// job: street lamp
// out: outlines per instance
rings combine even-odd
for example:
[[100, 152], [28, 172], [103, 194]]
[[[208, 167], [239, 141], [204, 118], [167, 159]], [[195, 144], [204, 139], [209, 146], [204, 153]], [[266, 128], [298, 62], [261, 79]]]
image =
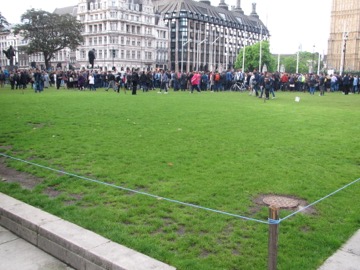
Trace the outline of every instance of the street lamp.
[[259, 72], [261, 73], [262, 57], [262, 24], [260, 27], [260, 45], [259, 60]]
[[247, 38], [244, 43], [243, 52], [242, 67], [242, 72], [244, 72], [245, 68], [245, 54], [246, 56], [245, 52], [247, 44]]
[[[220, 36], [216, 38], [211, 44], [213, 46], [212, 50], [213, 58], [213, 67], [217, 66], [215, 65], [216, 63], [215, 64], [216, 58], [216, 45], [215, 47], [215, 51], [214, 49], [214, 45], [213, 45], [220, 37]], [[214, 71], [214, 68], [211, 70]]]
[[341, 57], [340, 72], [340, 74], [341, 76], [345, 68], [345, 62], [346, 48], [346, 44], [348, 36], [348, 33], [344, 31], [343, 36], [342, 52]]
[[313, 50], [312, 59], [312, 63], [311, 68], [312, 66], [311, 71], [311, 73], [314, 73], [314, 65], [315, 67], [314, 63], [315, 49], [315, 45], [313, 45]]
[[113, 58], [112, 65], [112, 69], [114, 69], [114, 65], [115, 53], [116, 53], [114, 47], [112, 50], [112, 60]]
[[184, 61], [183, 57], [184, 51], [184, 46], [193, 40], [189, 39], [188, 41], [184, 42], [184, 36], [182, 32], [182, 44], [181, 59], [181, 73], [183, 73], [183, 67]]
[[199, 60], [200, 62], [199, 55], [199, 46], [201, 46], [201, 44], [205, 42], [206, 40], [207, 42], [207, 38], [205, 38], [205, 39], [199, 42], [198, 41], [197, 48], [197, 71], [199, 71]]
[[297, 54], [297, 58], [296, 71], [297, 75], [299, 72], [299, 54], [302, 48], [301, 43], [298, 48]]

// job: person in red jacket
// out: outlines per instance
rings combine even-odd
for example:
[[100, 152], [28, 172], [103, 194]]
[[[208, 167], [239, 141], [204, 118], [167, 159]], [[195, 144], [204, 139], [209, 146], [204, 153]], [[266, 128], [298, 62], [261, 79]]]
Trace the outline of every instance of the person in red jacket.
[[199, 84], [200, 85], [201, 80], [201, 76], [199, 72], [197, 72], [199, 71], [195, 72], [193, 76], [191, 78], [191, 92], [192, 94], [195, 88], [198, 92], [202, 92], [200, 90]]
[[280, 89], [284, 91], [288, 89], [288, 86], [289, 78], [287, 74], [288, 73], [283, 73], [280, 79]]

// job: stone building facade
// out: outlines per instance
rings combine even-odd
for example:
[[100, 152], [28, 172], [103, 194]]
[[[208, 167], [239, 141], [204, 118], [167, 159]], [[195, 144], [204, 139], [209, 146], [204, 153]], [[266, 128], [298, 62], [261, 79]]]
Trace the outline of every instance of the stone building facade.
[[107, 69], [115, 67], [117, 70], [129, 68], [138, 68], [142, 70], [153, 69], [158, 67], [165, 68], [168, 61], [167, 57], [168, 31], [163, 22], [158, 19], [154, 11], [152, 0], [79, 0], [77, 8], [77, 17], [84, 25], [83, 34], [85, 41], [83, 45], [79, 47], [76, 56], [77, 66], [84, 67], [88, 66], [88, 53], [91, 49], [95, 51], [95, 66], [103, 69]]
[[[82, 35], [85, 41], [74, 52], [66, 48], [56, 53], [50, 64], [54, 69], [58, 66], [67, 69], [70, 65], [80, 69], [90, 67], [88, 54], [91, 50], [95, 52], [94, 68], [104, 70], [115, 69], [138, 68], [142, 70], [153, 70], [157, 68], [169, 69], [177, 71], [208, 70], [224, 70], [233, 67], [240, 49], [245, 46], [252, 45], [262, 40], [268, 40], [270, 36], [269, 31], [259, 18], [256, 12], [256, 3], [252, 4], [252, 11], [250, 15], [245, 15], [241, 7], [241, 0], [236, 0], [236, 5], [230, 10], [224, 0], [220, 0], [219, 6], [212, 6], [210, 1], [204, 0], [195, 1], [190, 0], [78, 0], [78, 5], [69, 7], [55, 9], [54, 13], [61, 14], [71, 14], [83, 23]], [[42, 54], [29, 55], [22, 55], [19, 67], [24, 68], [31, 66], [44, 67], [44, 60]], [[24, 46], [19, 40], [15, 40], [16, 46]], [[3, 41], [3, 45], [8, 47], [9, 42]], [[0, 60], [5, 63], [5, 58]]]
[[333, 0], [332, 4], [331, 21], [330, 36], [328, 42], [327, 64], [328, 70], [333, 70], [340, 73], [345, 72], [349, 72], [360, 71], [360, 1], [356, 0]]

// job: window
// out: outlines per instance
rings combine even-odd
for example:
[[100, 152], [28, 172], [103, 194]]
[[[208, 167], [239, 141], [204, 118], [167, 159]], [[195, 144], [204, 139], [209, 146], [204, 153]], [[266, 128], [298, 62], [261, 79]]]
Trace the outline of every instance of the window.
[[112, 22], [110, 25], [110, 30], [114, 31], [117, 30], [117, 23], [116, 22]]

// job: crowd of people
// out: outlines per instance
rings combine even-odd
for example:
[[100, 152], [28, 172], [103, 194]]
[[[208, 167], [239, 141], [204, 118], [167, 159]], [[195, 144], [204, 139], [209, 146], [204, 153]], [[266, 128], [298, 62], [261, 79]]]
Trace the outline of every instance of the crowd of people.
[[12, 89], [21, 89], [30, 88], [36, 92], [41, 92], [45, 89], [54, 86], [57, 90], [62, 88], [95, 91], [102, 88], [107, 91], [112, 90], [116, 92], [131, 90], [132, 94], [136, 94], [138, 90], [145, 92], [156, 90], [160, 93], [167, 94], [170, 87], [174, 91], [189, 91], [189, 93], [207, 91], [217, 92], [226, 91], [249, 91], [250, 95], [269, 98], [271, 94], [274, 99], [276, 91], [294, 91], [307, 92], [313, 95], [317, 92], [322, 96], [327, 92], [341, 91], [346, 95], [350, 93], [359, 93], [359, 87], [360, 81], [357, 75], [347, 74], [342, 75], [336, 74], [327, 75], [323, 73], [318, 74], [292, 74], [275, 72], [273, 73], [268, 72], [262, 73], [255, 70], [251, 72], [244, 72], [240, 69], [234, 70], [207, 72], [196, 71], [187, 73], [161, 70], [151, 71], [141, 71], [134, 69], [102, 71], [96, 70], [87, 70], [69, 71], [57, 70], [52, 72], [48, 72], [34, 68], [10, 71], [6, 69], [0, 69], [0, 86], [3, 87], [5, 83], [9, 83]]

